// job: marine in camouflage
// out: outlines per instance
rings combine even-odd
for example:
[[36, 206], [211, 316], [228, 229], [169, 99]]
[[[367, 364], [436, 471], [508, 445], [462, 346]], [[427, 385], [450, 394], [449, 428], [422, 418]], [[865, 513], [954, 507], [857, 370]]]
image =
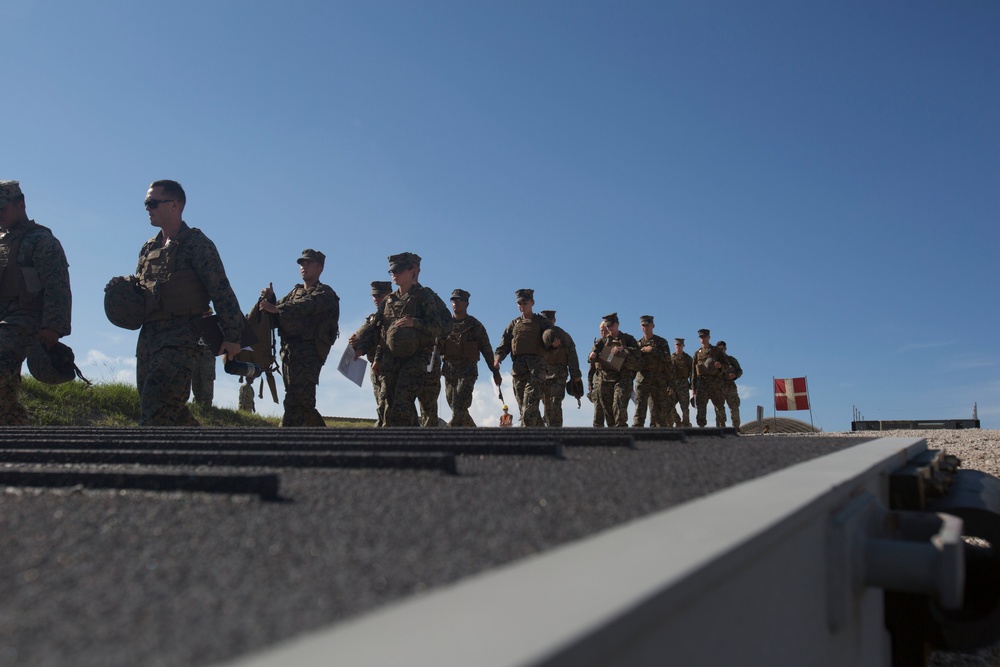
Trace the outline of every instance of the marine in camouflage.
[[695, 393], [695, 400], [697, 412], [696, 421], [699, 427], [707, 427], [707, 406], [710, 401], [715, 409], [717, 427], [725, 427], [726, 417], [721, 374], [721, 369], [725, 364], [725, 354], [715, 346], [710, 344], [709, 330], [703, 329], [698, 331], [703, 345], [693, 354], [692, 371], [692, 386]]
[[[474, 387], [479, 375], [478, 364], [480, 357], [485, 361], [488, 367], [492, 369], [494, 364], [494, 354], [488, 334], [483, 324], [476, 318], [467, 314], [464, 318], [453, 317], [451, 330], [447, 336], [439, 340], [438, 349], [443, 351], [442, 363], [446, 400], [452, 411], [452, 417], [449, 423], [450, 427], [476, 427], [469, 411], [472, 404]], [[475, 359], [471, 358], [475, 350]]]
[[[420, 258], [411, 252], [390, 256], [390, 269], [398, 279], [406, 281], [407, 288], [404, 293], [402, 286], [382, 301], [375, 321], [383, 335], [376, 349], [375, 360], [385, 386], [387, 406], [385, 418], [386, 426], [416, 427], [420, 424], [415, 402], [426, 386], [428, 372], [435, 343], [450, 328], [451, 316], [446, 305], [434, 291], [421, 285], [416, 279], [419, 273]], [[407, 354], [395, 354], [389, 345], [389, 340], [393, 338], [393, 328], [412, 321], [414, 333], [418, 339], [416, 350]], [[408, 274], [412, 269], [416, 273]]]
[[741, 424], [740, 405], [740, 399], [736, 382], [742, 375], [743, 371], [737, 359], [728, 353], [726, 344], [722, 341], [718, 341], [717, 347], [721, 348], [726, 354], [727, 367], [723, 369], [722, 380], [722, 388], [723, 398], [730, 411], [730, 423], [734, 428], [739, 429]]
[[531, 307], [534, 303], [533, 290], [523, 289], [515, 292], [518, 304], [523, 314], [509, 323], [501, 336], [500, 343], [494, 352], [495, 364], [499, 364], [510, 355], [512, 362], [512, 381], [515, 397], [519, 406], [521, 425], [527, 427], [545, 427], [539, 406], [546, 394], [546, 365], [541, 353], [544, 347], [542, 335], [549, 325], [541, 315], [531, 313]]
[[615, 355], [622, 358], [622, 366], [616, 369], [610, 365], [602, 364], [600, 390], [599, 395], [606, 418], [614, 427], [628, 427], [628, 402], [631, 398], [635, 374], [639, 360], [639, 353], [636, 339], [629, 334], [619, 331], [617, 313], [604, 317], [610, 330], [607, 336], [598, 340], [591, 351], [590, 359], [593, 360], [600, 357], [607, 347], [617, 348]]
[[[338, 296], [332, 288], [317, 279], [313, 285], [298, 284], [286, 295], [276, 302], [277, 314], [276, 323], [281, 340], [281, 357], [285, 387], [283, 404], [284, 412], [280, 425], [287, 427], [305, 426], [325, 427], [325, 422], [316, 407], [316, 391], [322, 369], [338, 331], [340, 309]], [[298, 262], [318, 262], [321, 266], [325, 258], [318, 251], [306, 249]]]
[[[200, 313], [147, 320], [141, 327], [137, 344], [137, 385], [140, 397], [140, 426], [198, 425], [186, 405], [190, 392], [193, 369], [199, 355], [198, 346]], [[162, 265], [169, 255], [175, 255], [177, 271], [193, 271], [201, 285], [206, 289], [215, 311], [226, 342], [239, 344], [244, 324], [243, 314], [226, 274], [225, 268], [214, 243], [201, 231], [182, 222], [180, 230], [165, 246], [162, 231], [145, 243], [140, 250], [136, 273], [140, 280], [149, 279], [156, 272], [160, 279], [167, 277]]]
[[62, 246], [48, 228], [37, 224], [26, 216], [23, 196], [18, 181], [0, 181], [0, 259], [2, 274], [0, 278], [0, 425], [27, 425], [29, 415], [19, 399], [22, 365], [30, 347], [43, 336], [51, 337], [51, 344], [71, 332], [71, 294], [68, 265]]
[[[670, 398], [669, 415], [676, 426], [691, 427], [690, 416], [690, 391], [691, 374], [693, 363], [692, 357], [680, 348], [679, 352], [675, 351], [671, 356], [671, 360], [673, 367], [673, 380], [671, 384], [674, 391]], [[679, 404], [681, 415], [677, 414], [675, 408]]]
[[577, 349], [574, 340], [566, 331], [552, 323], [550, 318], [551, 327], [545, 335], [552, 340], [559, 340], [559, 345], [554, 348], [548, 346], [543, 351], [543, 358], [546, 364], [545, 371], [545, 396], [543, 401], [545, 425], [554, 428], [562, 427], [564, 421], [562, 405], [566, 395], [567, 378], [578, 379], [582, 377]]
[[673, 369], [670, 359], [669, 343], [663, 337], [653, 334], [638, 339], [639, 358], [635, 384], [635, 397], [636, 407], [632, 427], [644, 427], [648, 408], [650, 415], [650, 426], [666, 427], [673, 425], [668, 413], [670, 405], [669, 395], [673, 378]]

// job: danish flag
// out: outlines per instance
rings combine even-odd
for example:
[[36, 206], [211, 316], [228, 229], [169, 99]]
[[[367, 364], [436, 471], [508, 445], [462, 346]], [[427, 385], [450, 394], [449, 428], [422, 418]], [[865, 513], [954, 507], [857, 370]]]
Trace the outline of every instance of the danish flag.
[[780, 379], [774, 379], [774, 389], [775, 411], [809, 410], [807, 383], [805, 377], [800, 378]]

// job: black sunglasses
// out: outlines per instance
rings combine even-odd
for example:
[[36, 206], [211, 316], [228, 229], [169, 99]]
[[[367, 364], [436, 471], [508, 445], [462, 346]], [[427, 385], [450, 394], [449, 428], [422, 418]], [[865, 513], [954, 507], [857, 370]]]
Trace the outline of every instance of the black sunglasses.
[[152, 210], [157, 208], [159, 204], [177, 201], [175, 200], [159, 200], [151, 198], [144, 201], [144, 205], [147, 210]]

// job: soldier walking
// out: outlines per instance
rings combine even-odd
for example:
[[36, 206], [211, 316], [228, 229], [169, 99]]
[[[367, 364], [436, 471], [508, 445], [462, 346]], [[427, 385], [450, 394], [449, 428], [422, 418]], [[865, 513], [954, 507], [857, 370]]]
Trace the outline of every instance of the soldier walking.
[[693, 358], [692, 373], [692, 383], [697, 411], [696, 419], [699, 427], [705, 427], [707, 423], [707, 405], [710, 400], [715, 408], [717, 427], [725, 427], [726, 417], [721, 374], [725, 354], [710, 343], [710, 329], [699, 329], [698, 334], [702, 345], [696, 352]]
[[355, 351], [355, 360], [365, 355], [370, 365], [369, 374], [377, 409], [376, 427], [385, 427], [385, 412], [387, 404], [384, 383], [381, 376], [375, 373], [374, 358], [378, 339], [381, 334], [375, 323], [378, 308], [388, 295], [392, 293], [392, 283], [388, 281], [372, 281], [371, 286], [371, 296], [377, 311], [368, 316], [359, 331], [363, 335], [359, 337], [358, 332], [352, 334], [349, 340], [349, 344]]
[[605, 415], [615, 427], [628, 427], [628, 402], [632, 393], [634, 376], [638, 363], [638, 346], [635, 337], [621, 331], [617, 312], [603, 317], [608, 329], [608, 335], [596, 342], [589, 357], [589, 361], [598, 361], [601, 365], [601, 384], [600, 397]]
[[563, 427], [563, 412], [562, 405], [567, 392], [567, 376], [573, 381], [582, 383], [582, 375], [576, 346], [571, 336], [564, 330], [556, 325], [556, 310], [543, 310], [539, 313], [551, 326], [543, 335], [543, 358], [545, 362], [545, 395], [543, 401], [545, 421], [548, 427]]
[[161, 230], [141, 247], [134, 279], [118, 277], [109, 282], [105, 290], [113, 290], [124, 281], [134, 281], [141, 299], [145, 301], [145, 312], [137, 343], [137, 383], [140, 399], [140, 426], [198, 425], [186, 404], [190, 393], [193, 368], [199, 353], [198, 342], [201, 336], [199, 324], [205, 312], [214, 306], [222, 333], [222, 344], [214, 353], [233, 360], [240, 352], [244, 318], [215, 245], [201, 230], [188, 226], [182, 217], [187, 197], [180, 184], [171, 180], [157, 180], [149, 186], [144, 203], [151, 225]]
[[0, 425], [28, 425], [28, 412], [19, 399], [22, 365], [31, 347], [38, 341], [48, 350], [71, 331], [71, 295], [68, 265], [62, 246], [49, 229], [28, 219], [24, 195], [17, 180], [0, 180], [0, 303]]
[[725, 354], [726, 364], [723, 369], [722, 378], [723, 397], [730, 410], [730, 419], [732, 427], [739, 429], [741, 424], [740, 407], [740, 399], [736, 382], [744, 373], [737, 359], [728, 353], [725, 341], [717, 341], [716, 346]]
[[635, 385], [635, 398], [636, 406], [632, 426], [640, 428], [644, 426], [647, 409], [650, 405], [650, 426], [666, 427], [671, 425], [667, 410], [669, 405], [668, 393], [672, 392], [671, 383], [673, 379], [673, 372], [668, 341], [652, 332], [655, 326], [653, 316], [643, 314], [640, 318], [640, 325], [644, 335], [637, 342], [639, 353], [638, 369]]
[[[673, 366], [673, 378], [671, 385], [673, 392], [669, 399], [668, 418], [673, 420], [674, 425], [691, 428], [690, 415], [690, 401], [691, 379], [693, 360], [691, 356], [684, 351], [685, 338], [675, 338], [674, 347], [675, 351], [671, 356], [671, 362]], [[681, 415], [677, 414], [674, 405], [679, 403]]]
[[521, 315], [510, 322], [501, 336], [501, 341], [494, 354], [494, 369], [498, 371], [503, 360], [510, 354], [512, 361], [512, 381], [521, 416], [521, 425], [527, 427], [541, 427], [545, 425], [538, 405], [545, 395], [545, 363], [542, 357], [543, 347], [542, 333], [550, 326], [540, 317], [532, 312], [534, 301], [532, 289], [520, 289], [515, 292], [517, 305]]
[[451, 427], [472, 427], [476, 425], [469, 412], [472, 403], [473, 389], [478, 377], [478, 363], [481, 356], [493, 374], [494, 384], [499, 387], [501, 383], [500, 372], [494, 368], [495, 360], [492, 346], [486, 329], [478, 319], [468, 314], [470, 292], [455, 288], [450, 299], [452, 307], [452, 324], [450, 332], [438, 342], [438, 349], [442, 351], [442, 359], [446, 399], [452, 411]]
[[276, 301], [272, 284], [261, 291], [260, 310], [276, 315], [275, 324], [281, 338], [281, 360], [285, 385], [284, 412], [280, 425], [286, 427], [306, 426], [325, 427], [325, 422], [316, 407], [316, 391], [321, 371], [339, 331], [339, 297], [333, 289], [319, 280], [325, 267], [325, 253], [312, 249], [305, 249], [297, 260], [303, 283], [295, 285], [287, 295]]
[[427, 371], [436, 341], [449, 330], [451, 319], [447, 307], [438, 295], [418, 282], [421, 258], [413, 253], [406, 252], [388, 257], [393, 281], [399, 287], [381, 303], [376, 320], [382, 336], [376, 350], [373, 372], [382, 376], [387, 397], [386, 426], [420, 426], [415, 403], [418, 394], [425, 384]]

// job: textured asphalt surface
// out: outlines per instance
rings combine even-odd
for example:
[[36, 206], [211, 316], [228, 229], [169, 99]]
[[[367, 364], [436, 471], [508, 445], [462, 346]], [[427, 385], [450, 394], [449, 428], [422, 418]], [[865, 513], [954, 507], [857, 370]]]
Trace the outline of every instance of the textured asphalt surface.
[[[700, 435], [688, 430], [688, 441], [638, 440], [634, 449], [620, 446], [566, 446], [564, 456], [456, 455], [458, 475], [434, 470], [305, 468], [186, 468], [201, 473], [278, 473], [281, 499], [272, 502], [254, 494], [0, 486], [0, 667], [66, 665], [81, 667], [209, 665], [350, 617], [377, 606], [555, 546], [796, 463], [860, 443], [866, 438], [848, 438]], [[179, 472], [164, 466], [58, 464], [45, 467], [47, 471]], [[39, 464], [0, 463], [0, 471], [40, 470]], [[0, 436], [0, 450], [16, 446], [9, 436]], [[510, 439], [527, 437], [526, 429], [511, 429]]]

